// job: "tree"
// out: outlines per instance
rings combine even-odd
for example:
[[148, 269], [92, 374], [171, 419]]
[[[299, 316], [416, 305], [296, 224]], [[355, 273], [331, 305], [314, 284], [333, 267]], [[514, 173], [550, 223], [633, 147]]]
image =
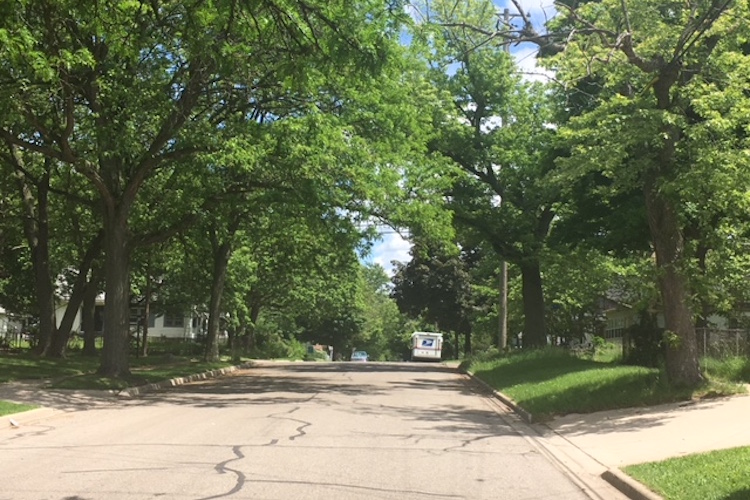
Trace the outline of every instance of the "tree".
[[[14, 144], [7, 144], [9, 150], [0, 157], [0, 161], [10, 167], [8, 174], [15, 179], [18, 194], [17, 198], [22, 209], [21, 221], [25, 237], [30, 253], [39, 322], [37, 336], [37, 350], [45, 355], [50, 348], [56, 327], [55, 322], [55, 300], [53, 280], [54, 273], [50, 259], [50, 222], [49, 218], [50, 202], [50, 179], [53, 162], [50, 158], [44, 161], [37, 178], [32, 177], [21, 152]], [[34, 157], [32, 161], [39, 159]]]
[[[192, 165], [187, 160], [216, 148], [216, 139], [228, 120], [242, 115], [257, 102], [276, 101], [275, 109], [283, 110], [284, 105], [316, 94], [326, 74], [355, 78], [364, 71], [375, 70], [386, 53], [385, 38], [395, 35], [392, 12], [363, 2], [305, 2], [282, 6], [266, 0], [251, 6], [234, 2], [122, 2], [93, 7], [82, 1], [48, 2], [29, 1], [7, 9], [0, 25], [0, 55], [1, 105], [0, 138], [16, 147], [62, 163], [87, 180], [96, 196], [103, 229], [106, 280], [105, 341], [99, 373], [114, 377], [128, 375], [129, 261], [134, 247], [152, 239], [153, 233], [136, 234], [131, 224], [145, 187], [169, 180], [171, 173]], [[189, 187], [170, 186], [164, 193], [184, 193]]]
[[360, 338], [355, 339], [356, 347], [367, 351], [374, 360], [399, 360], [408, 359], [410, 334], [413, 330], [406, 317], [400, 313], [398, 306], [394, 300], [389, 296], [391, 282], [383, 267], [378, 264], [365, 264], [360, 267], [359, 292], [362, 297], [363, 308], [362, 313], [364, 319]]
[[410, 251], [412, 258], [407, 264], [397, 263], [393, 279], [394, 286], [391, 295], [398, 305], [400, 311], [414, 318], [421, 318], [427, 322], [435, 324], [441, 331], [450, 332], [464, 336], [464, 351], [467, 355], [472, 352], [470, 315], [471, 307], [471, 291], [468, 275], [458, 252], [451, 255], [445, 253], [440, 247], [417, 241]]
[[573, 119], [562, 135], [574, 146], [572, 156], [560, 162], [571, 174], [598, 171], [623, 186], [635, 186], [641, 191], [656, 263], [667, 332], [667, 374], [675, 384], [694, 385], [702, 381], [694, 328], [691, 277], [696, 254], [687, 228], [694, 224], [708, 232], [715, 215], [724, 220], [727, 214], [719, 207], [735, 197], [725, 189], [718, 200], [706, 198], [706, 186], [728, 185], [727, 180], [748, 167], [738, 148], [746, 139], [737, 129], [747, 119], [731, 112], [726, 99], [738, 104], [737, 70], [748, 63], [742, 48], [748, 28], [738, 21], [748, 15], [745, 3], [700, 1], [678, 4], [643, 2], [628, 4], [607, 1], [569, 6], [553, 28], [568, 32], [566, 49], [552, 63], [562, 81], [573, 82], [596, 74], [605, 83], [595, 108]]
[[465, 3], [459, 8], [451, 2], [430, 2], [425, 51], [433, 62], [432, 81], [448, 97], [435, 120], [437, 134], [430, 147], [455, 162], [463, 171], [449, 192], [449, 205], [457, 224], [469, 227], [489, 243], [500, 257], [519, 266], [523, 281], [524, 345], [530, 347], [546, 346], [545, 310], [540, 258], [555, 212], [554, 204], [558, 200], [555, 185], [547, 180], [554, 167], [553, 130], [548, 124], [552, 117], [550, 102], [543, 90], [523, 83], [513, 67], [510, 56], [493, 40], [488, 40], [485, 33], [493, 29], [495, 7], [489, 0]]
[[[39, 321], [36, 334], [37, 352], [43, 356], [60, 357], [64, 355], [75, 317], [80, 307], [90, 268], [100, 252], [101, 236], [90, 224], [90, 210], [85, 195], [73, 194], [79, 186], [64, 185], [71, 180], [57, 174], [58, 163], [51, 159], [44, 159], [32, 152], [25, 152], [12, 144], [6, 144], [8, 152], [0, 153], [0, 160], [5, 168], [4, 173], [15, 186], [10, 197], [16, 200], [18, 211], [6, 211], [6, 215], [20, 224], [26, 240], [20, 247], [28, 250], [34, 278], [29, 280], [33, 284], [36, 306], [33, 313]], [[61, 319], [55, 317], [56, 304], [60, 293], [66, 298], [66, 308]]]

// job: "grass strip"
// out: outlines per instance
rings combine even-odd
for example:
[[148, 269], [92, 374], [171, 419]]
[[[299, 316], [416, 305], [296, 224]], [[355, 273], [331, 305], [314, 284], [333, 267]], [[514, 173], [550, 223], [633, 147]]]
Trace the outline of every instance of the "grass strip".
[[624, 468], [624, 472], [644, 484], [667, 500], [737, 500], [750, 498], [750, 447], [735, 448], [669, 459], [662, 461], [629, 466]]
[[131, 376], [124, 378], [106, 378], [96, 374], [99, 364], [99, 358], [86, 357], [74, 352], [65, 359], [42, 358], [29, 353], [0, 355], [0, 383], [18, 380], [50, 380], [46, 387], [62, 389], [97, 390], [122, 389], [200, 373], [233, 365], [229, 360], [208, 363], [190, 358], [167, 354], [130, 359]]
[[22, 412], [30, 410], [37, 408], [37, 406], [33, 405], [13, 403], [8, 401], [0, 401], [0, 416], [8, 415]]
[[20, 380], [43, 379], [51, 379], [93, 372], [98, 368], [99, 362], [98, 358], [73, 355], [63, 359], [47, 358], [42, 358], [27, 352], [22, 353], [0, 355], [0, 383]]
[[233, 363], [223, 361], [211, 363], [188, 360], [187, 361], [175, 362], [167, 364], [152, 364], [137, 366], [131, 366], [131, 373], [130, 377], [113, 379], [100, 376], [95, 373], [91, 373], [76, 375], [59, 379], [52, 383], [49, 387], [59, 389], [83, 389], [106, 390], [117, 390], [144, 385], [206, 372], [213, 370], [232, 366]]
[[580, 357], [561, 349], [544, 349], [535, 351], [519, 352], [497, 358], [473, 361], [467, 368], [492, 387], [513, 399], [520, 406], [531, 413], [537, 421], [547, 420], [557, 415], [573, 413], [585, 413], [631, 407], [637, 407], [686, 400], [707, 395], [722, 395], [740, 392], [744, 389], [734, 384], [709, 384], [696, 390], [685, 388], [676, 388], [669, 385], [661, 372], [657, 369], [602, 362]]

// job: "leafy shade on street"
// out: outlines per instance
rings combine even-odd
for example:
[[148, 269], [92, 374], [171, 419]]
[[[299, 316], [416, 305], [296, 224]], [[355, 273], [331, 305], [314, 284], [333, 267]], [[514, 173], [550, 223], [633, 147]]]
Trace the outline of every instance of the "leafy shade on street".
[[[735, 380], [716, 378], [696, 388], [682, 388], [668, 384], [663, 373], [659, 369], [616, 364], [611, 361], [583, 358], [557, 348], [526, 352], [513, 353], [507, 356], [484, 359], [479, 358], [466, 364], [466, 368], [495, 389], [510, 397], [538, 421], [569, 413], [587, 413], [622, 408], [645, 406], [711, 396], [735, 394], [744, 390]], [[715, 370], [719, 371], [720, 362], [714, 362]]]
[[25, 354], [0, 355], [0, 382], [29, 379], [42, 379], [49, 380], [49, 387], [60, 389], [93, 389], [97, 390], [120, 389], [147, 384], [222, 368], [232, 365], [229, 361], [205, 362], [186, 357], [167, 355], [132, 359], [133, 370], [129, 378], [108, 378], [96, 374], [99, 359], [73, 354], [64, 359], [48, 359]]
[[697, 500], [742, 499], [750, 497], [750, 476], [747, 472], [750, 465], [750, 447], [742, 447], [723, 450], [625, 467], [625, 472], [648, 486], [667, 500]]

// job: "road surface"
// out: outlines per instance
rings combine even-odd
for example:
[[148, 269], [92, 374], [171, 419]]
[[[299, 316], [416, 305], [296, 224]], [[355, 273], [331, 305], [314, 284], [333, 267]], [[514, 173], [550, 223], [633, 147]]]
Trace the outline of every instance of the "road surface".
[[444, 365], [420, 363], [266, 363], [219, 378], [149, 393], [128, 399], [99, 399], [19, 428], [0, 430], [0, 499], [24, 500], [217, 499], [473, 499], [542, 499], [573, 500], [590, 498], [578, 482], [529, 436], [519, 432], [512, 416], [489, 396], [480, 392], [467, 377]]

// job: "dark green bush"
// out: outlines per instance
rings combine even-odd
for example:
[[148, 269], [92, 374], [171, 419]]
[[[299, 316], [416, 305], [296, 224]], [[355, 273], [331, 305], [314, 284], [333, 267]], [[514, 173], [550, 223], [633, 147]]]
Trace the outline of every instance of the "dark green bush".
[[632, 365], [636, 365], [655, 368], [663, 365], [665, 357], [664, 328], [658, 327], [656, 315], [643, 310], [640, 315], [640, 321], [627, 329], [623, 342], [625, 343], [624, 356], [624, 363]]

